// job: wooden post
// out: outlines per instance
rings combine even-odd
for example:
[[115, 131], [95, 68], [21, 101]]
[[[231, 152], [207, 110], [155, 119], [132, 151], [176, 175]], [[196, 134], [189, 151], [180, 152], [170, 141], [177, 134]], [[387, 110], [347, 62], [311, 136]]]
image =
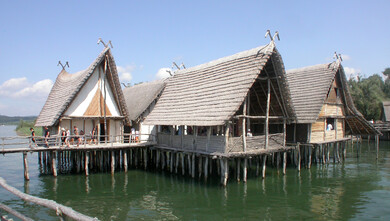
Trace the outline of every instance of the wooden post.
[[284, 152], [283, 155], [283, 173], [285, 176], [286, 172], [287, 158], [287, 152]]
[[124, 171], [127, 172], [128, 171], [128, 167], [127, 154], [127, 150], [123, 150], [123, 157]]
[[144, 161], [144, 168], [146, 171], [148, 163], [148, 158], [147, 149], [146, 148], [143, 150], [144, 156], [143, 155]]
[[206, 148], [206, 152], [209, 152], [210, 142], [211, 135], [212, 129], [210, 125], [208, 128], [207, 126], [207, 141]]
[[297, 145], [298, 157], [298, 163], [297, 166], [299, 172], [301, 168], [301, 153], [300, 148], [300, 144], [298, 141]]
[[193, 153], [192, 156], [192, 164], [191, 169], [192, 167], [192, 171], [191, 174], [193, 179], [195, 176], [195, 153]]
[[379, 157], [379, 135], [377, 135], [375, 136], [376, 146], [376, 159], [380, 158]]
[[244, 158], [243, 174], [243, 182], [245, 182], [246, 184], [247, 180], [247, 165], [248, 159], [246, 158]]
[[308, 168], [310, 169], [311, 168], [312, 160], [312, 146], [307, 147], [309, 148], [308, 153], [309, 157], [308, 155]]
[[243, 107], [243, 114], [244, 116], [242, 120], [242, 131], [243, 147], [243, 152], [246, 152], [246, 129], [245, 131], [246, 123], [246, 119], [245, 115], [246, 117], [247, 107], [247, 96], [244, 100]]
[[228, 123], [226, 124], [225, 133], [225, 148], [224, 152], [226, 153], [228, 149], [229, 141], [230, 124], [231, 123]]
[[[178, 172], [179, 158], [179, 154], [177, 151], [175, 154], [175, 171], [176, 175]], [[184, 131], [183, 132], [184, 134]]]
[[208, 158], [206, 155], [204, 162], [204, 180], [207, 181], [208, 175]]
[[115, 152], [113, 151], [111, 151], [111, 174], [113, 175], [115, 171]]
[[268, 134], [269, 136], [269, 118], [270, 102], [270, 80], [268, 76], [267, 83], [267, 101], [266, 112], [265, 129], [265, 149], [268, 149], [269, 139]]
[[53, 176], [56, 177], [57, 177], [57, 173], [56, 162], [56, 153], [54, 150], [52, 153], [52, 168]]
[[88, 176], [89, 174], [89, 170], [88, 166], [89, 162], [89, 152], [87, 152], [89, 151], [85, 152], [85, 175]]
[[181, 160], [182, 174], [184, 177], [185, 173], [185, 164], [184, 153], [180, 153]]
[[262, 176], [263, 180], [265, 177], [266, 169], [266, 165], [267, 155], [264, 155], [263, 158], [263, 163]]
[[27, 156], [27, 152], [23, 152], [23, 156], [24, 170], [24, 176], [25, 180], [29, 180], [29, 174], [28, 165]]
[[240, 182], [240, 176], [241, 164], [240, 166], [241, 162], [241, 159], [239, 158], [238, 157], [236, 162], [237, 166], [237, 169], [236, 167], [237, 173], [237, 182]]

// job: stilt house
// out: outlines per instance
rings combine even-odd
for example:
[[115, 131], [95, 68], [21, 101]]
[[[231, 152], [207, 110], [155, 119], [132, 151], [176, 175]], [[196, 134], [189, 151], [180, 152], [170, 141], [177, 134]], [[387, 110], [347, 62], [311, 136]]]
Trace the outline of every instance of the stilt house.
[[342, 66], [339, 60], [334, 62], [296, 69], [287, 71], [287, 77], [290, 88], [291, 96], [296, 116], [296, 120], [294, 124], [289, 125], [287, 131], [287, 139], [289, 142], [312, 143], [320, 143], [333, 142], [345, 139], [347, 135], [375, 135], [379, 133], [363, 116], [355, 107], [351, 96], [349, 90], [345, 74]]
[[158, 142], [159, 147], [198, 153], [230, 155], [246, 153], [246, 154], [255, 153], [261, 150], [275, 148], [284, 148], [284, 126], [294, 115], [290, 102], [290, 97], [283, 62], [272, 40], [270, 44], [242, 52], [191, 68], [180, 70], [169, 80], [161, 96], [152, 112], [146, 117], [144, 124], [159, 125]]
[[[131, 126], [125, 126], [123, 131], [127, 134], [130, 133], [132, 129], [139, 132], [139, 141], [155, 140], [157, 135], [157, 130], [155, 125], [144, 125], [143, 122], [144, 120], [149, 114], [154, 107], [157, 101], [165, 87], [165, 79], [156, 81], [138, 84], [133, 86], [124, 88], [123, 91], [127, 107], [129, 120], [131, 122]], [[132, 135], [133, 140], [135, 135]]]
[[106, 47], [95, 60], [86, 70], [71, 74], [67, 73], [64, 69], [60, 72], [43, 108], [38, 117], [35, 126], [46, 126], [50, 128], [52, 134], [57, 134], [61, 128], [65, 128], [69, 129], [73, 132], [73, 127], [77, 126], [80, 132], [82, 129], [87, 135], [97, 126], [99, 139], [102, 141], [106, 139], [105, 137], [110, 136], [111, 141], [116, 141], [120, 138], [123, 131], [123, 126], [128, 124], [128, 119], [125, 101], [118, 77], [116, 65], [113, 57], [110, 48]]
[[383, 122], [375, 122], [375, 128], [377, 128], [382, 134], [381, 139], [388, 140], [390, 140], [390, 101], [383, 101], [382, 104], [381, 117], [381, 121]]

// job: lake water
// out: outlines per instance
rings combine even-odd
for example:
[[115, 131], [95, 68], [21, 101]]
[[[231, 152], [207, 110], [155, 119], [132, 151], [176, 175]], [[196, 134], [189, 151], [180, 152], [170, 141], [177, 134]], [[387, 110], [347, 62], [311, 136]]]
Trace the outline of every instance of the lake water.
[[[226, 188], [221, 187], [217, 181], [210, 180], [206, 183], [202, 180], [185, 178], [167, 173], [159, 172], [148, 172], [141, 170], [131, 170], [127, 173], [118, 172], [113, 176], [109, 173], [92, 174], [88, 177], [82, 174], [72, 175], [65, 175], [61, 174], [56, 178], [50, 175], [41, 175], [36, 154], [28, 154], [30, 182], [24, 182], [23, 171], [22, 154], [8, 154], [4, 156], [0, 155], [0, 175], [11, 185], [22, 191], [40, 197], [53, 200], [70, 207], [81, 213], [104, 220], [224, 220], [228, 219], [241, 220], [376, 220], [390, 220], [390, 142], [381, 142], [379, 158], [377, 161], [374, 143], [363, 142], [360, 157], [356, 158], [356, 147], [353, 152], [349, 148], [347, 158], [344, 164], [313, 165], [311, 169], [302, 169], [300, 173], [293, 167], [287, 168], [287, 175], [283, 176], [276, 168], [268, 167], [264, 181], [261, 177], [249, 177], [247, 184], [230, 180]], [[21, 200], [0, 187], [0, 202], [14, 209], [35, 220], [58, 220], [54, 212]], [[0, 136], [15, 136], [14, 126], [0, 126]]]

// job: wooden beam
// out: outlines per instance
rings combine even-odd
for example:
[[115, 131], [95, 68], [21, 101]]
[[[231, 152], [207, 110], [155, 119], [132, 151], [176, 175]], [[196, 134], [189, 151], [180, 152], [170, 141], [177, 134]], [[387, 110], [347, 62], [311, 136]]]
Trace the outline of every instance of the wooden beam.
[[[246, 152], [246, 129], [245, 131], [246, 123], [246, 118], [243, 118], [242, 121], [242, 132], [243, 148], [243, 152]], [[244, 100], [243, 107], [243, 114], [246, 114], [247, 110], [247, 96]]]
[[270, 80], [268, 80], [267, 83], [267, 107], [266, 112], [265, 129], [265, 149], [269, 148], [268, 147], [269, 141], [269, 136], [268, 138], [269, 132], [269, 118], [270, 102]]

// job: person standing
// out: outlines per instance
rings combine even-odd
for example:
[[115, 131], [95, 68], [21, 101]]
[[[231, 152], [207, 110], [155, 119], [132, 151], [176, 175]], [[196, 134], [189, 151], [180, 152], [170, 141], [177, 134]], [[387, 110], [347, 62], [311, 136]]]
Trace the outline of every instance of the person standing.
[[66, 132], [66, 138], [65, 142], [67, 146], [67, 147], [71, 147], [70, 146], [71, 133], [69, 129], [67, 129]]
[[61, 137], [61, 141], [60, 146], [61, 148], [65, 143], [66, 145], [66, 132], [64, 128], [61, 128], [61, 134], [60, 132]]
[[80, 141], [80, 139], [78, 129], [75, 125], [74, 128], [74, 139], [77, 143], [77, 147], [79, 147]]
[[31, 140], [32, 144], [29, 146], [32, 148], [33, 144], [36, 148], [37, 146], [35, 136], [35, 132], [33, 128], [30, 128], [31, 134]]
[[49, 147], [49, 143], [50, 131], [47, 126], [44, 127], [45, 131], [44, 129], [44, 135], [45, 143], [48, 149]]

